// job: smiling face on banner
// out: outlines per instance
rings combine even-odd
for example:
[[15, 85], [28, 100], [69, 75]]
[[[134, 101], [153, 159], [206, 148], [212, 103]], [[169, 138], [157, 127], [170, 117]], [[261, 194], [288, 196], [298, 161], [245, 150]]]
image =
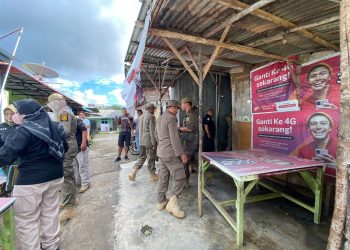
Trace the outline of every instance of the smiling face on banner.
[[329, 117], [321, 113], [316, 113], [316, 114], [312, 116], [309, 120], [308, 126], [311, 134], [315, 140], [321, 140], [325, 139], [329, 137], [332, 130], [332, 123]]
[[323, 90], [328, 89], [330, 83], [331, 77], [331, 72], [330, 68], [324, 65], [318, 65], [310, 70], [308, 76], [308, 82], [311, 88], [315, 91], [319, 91]]

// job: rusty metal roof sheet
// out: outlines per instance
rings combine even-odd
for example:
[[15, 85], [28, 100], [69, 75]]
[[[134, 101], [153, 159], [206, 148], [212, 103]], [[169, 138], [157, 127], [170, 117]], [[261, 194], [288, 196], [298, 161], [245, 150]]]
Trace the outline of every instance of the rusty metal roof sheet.
[[[209, 30], [225, 21], [240, 10], [228, 7], [214, 0], [155, 0], [151, 27], [200, 37], [205, 37]], [[257, 40], [285, 34], [283, 38], [275, 41], [254, 47], [272, 54], [285, 56], [329, 49], [301, 35], [297, 32], [288, 32], [287, 29], [278, 24], [251, 14], [249, 14], [233, 24], [225, 40], [226, 43], [233, 43], [246, 46]], [[339, 4], [328, 0], [278, 0], [260, 9], [300, 26], [321, 21], [327, 18], [339, 15]], [[235, 61], [251, 64], [255, 64], [269, 61], [270, 59], [240, 52], [231, 51], [223, 49], [221, 55], [214, 63], [212, 68], [217, 71], [226, 72], [231, 68], [238, 65]], [[168, 58], [176, 58], [173, 53], [164, 42], [162, 38], [149, 35], [144, 56], [144, 62], [160, 65]], [[131, 62], [136, 51], [142, 30], [142, 23], [151, 4], [151, 0], [145, 0], [142, 5], [129, 45], [125, 59], [126, 62]], [[323, 39], [339, 47], [339, 19], [331, 22], [310, 28], [308, 30]], [[186, 45], [193, 54], [197, 53], [199, 45], [180, 40], [170, 39], [173, 45], [181, 52]], [[201, 45], [204, 57], [208, 59], [215, 47]], [[184, 68], [176, 59], [169, 62], [169, 67]], [[218, 40], [224, 30], [221, 30], [207, 38]], [[242, 0], [241, 2], [251, 5], [257, 2], [257, 0]], [[186, 60], [191, 64], [191, 60], [187, 54], [183, 53]], [[232, 4], [238, 1], [221, 0]]]

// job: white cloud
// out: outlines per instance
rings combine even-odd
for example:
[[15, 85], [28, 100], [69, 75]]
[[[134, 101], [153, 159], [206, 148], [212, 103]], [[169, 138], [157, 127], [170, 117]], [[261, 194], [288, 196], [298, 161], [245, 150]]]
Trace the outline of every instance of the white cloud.
[[118, 74], [111, 77], [111, 79], [112, 81], [118, 84], [123, 84], [123, 83], [125, 79], [125, 78], [124, 74]]
[[113, 81], [109, 79], [101, 79], [94, 81], [95, 84], [102, 85], [109, 85], [113, 83]]
[[77, 90], [66, 94], [69, 96], [73, 99], [82, 104], [86, 106], [88, 106], [88, 104], [94, 104], [105, 105], [109, 105], [107, 95], [100, 95], [94, 94], [94, 93], [93, 89], [88, 89], [84, 91]]
[[89, 89], [84, 91], [85, 97], [88, 100], [85, 100], [89, 103], [87, 104], [92, 103], [96, 104], [107, 105], [108, 103], [108, 99], [107, 95], [98, 95], [94, 94], [94, 93], [93, 89]]
[[116, 103], [123, 105], [125, 105], [125, 101], [123, 100], [121, 95], [122, 89], [116, 89], [108, 93], [109, 96], [111, 96], [116, 99]]
[[79, 83], [81, 82], [65, 79], [59, 78], [57, 79], [52, 81], [46, 82], [49, 84], [53, 87], [60, 90], [65, 89], [75, 90], [80, 88], [82, 84], [83, 83]]
[[70, 94], [66, 94], [68, 95], [73, 99], [78, 102], [86, 106], [88, 105], [86, 104], [88, 104], [84, 93], [78, 90], [79, 91], [74, 91], [74, 92]]

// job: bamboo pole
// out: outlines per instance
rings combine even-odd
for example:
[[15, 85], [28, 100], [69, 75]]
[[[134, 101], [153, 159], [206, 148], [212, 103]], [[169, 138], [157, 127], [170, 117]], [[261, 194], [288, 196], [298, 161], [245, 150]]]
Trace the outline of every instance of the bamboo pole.
[[199, 46], [198, 57], [198, 64], [199, 68], [198, 75], [199, 95], [199, 103], [198, 107], [199, 111], [199, 140], [198, 161], [198, 214], [201, 218], [202, 214], [202, 163], [202, 142], [203, 138], [202, 117], [201, 119], [202, 111], [202, 98], [203, 78], [202, 57], [202, 50], [201, 46]]
[[[350, 126], [348, 125], [350, 120], [350, 68], [349, 70], [350, 61], [349, 57], [350, 43], [350, 0], [342, 0], [340, 3], [340, 45], [341, 51], [340, 60], [341, 76], [342, 74], [340, 113], [340, 119], [339, 142], [337, 150], [336, 187], [334, 211], [328, 241], [327, 250], [342, 249], [343, 234], [346, 217], [346, 211], [348, 203], [348, 170], [350, 159]], [[346, 235], [349, 239], [349, 230], [346, 230]], [[349, 226], [350, 220], [348, 219], [347, 226]], [[348, 212], [348, 217], [349, 219], [349, 210]]]
[[[176, 32], [160, 29], [155, 29], [151, 28], [150, 30], [149, 28], [149, 34], [154, 36], [158, 36], [163, 38], [168, 38], [177, 39], [185, 41], [190, 42], [206, 45], [216, 46], [219, 42], [216, 40], [212, 39], [208, 39], [201, 37], [194, 36]], [[249, 47], [231, 43], [223, 43], [221, 47], [226, 49], [256, 56], [259, 56], [275, 60], [280, 60], [284, 61], [288, 59], [287, 58], [283, 56], [272, 54], [259, 49]]]

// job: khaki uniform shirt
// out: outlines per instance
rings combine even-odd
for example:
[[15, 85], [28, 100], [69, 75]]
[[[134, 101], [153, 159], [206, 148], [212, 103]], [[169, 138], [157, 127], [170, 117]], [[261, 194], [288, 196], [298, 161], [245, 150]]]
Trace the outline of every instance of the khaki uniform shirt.
[[176, 116], [175, 116], [168, 111], [165, 111], [165, 113], [161, 115], [158, 119], [156, 123], [156, 138], [158, 143], [157, 152], [157, 156], [161, 158], [168, 159], [175, 158], [173, 157], [178, 157], [184, 153], [183, 148], [181, 144], [181, 140], [179, 136]]
[[183, 122], [183, 127], [185, 127], [191, 130], [191, 132], [182, 132], [182, 143], [185, 153], [190, 156], [195, 153], [196, 149], [198, 148], [198, 144], [199, 136], [198, 138], [199, 129], [198, 114], [191, 109], [185, 116]]
[[199, 128], [198, 118], [198, 114], [191, 109], [185, 116], [183, 122], [183, 127], [185, 127], [193, 131], [191, 132], [194, 133], [196, 135], [198, 134]]
[[154, 146], [157, 144], [155, 136], [155, 116], [148, 111], [146, 110], [139, 118], [138, 122], [139, 130], [139, 141], [141, 146], [144, 146], [148, 148]]
[[76, 136], [75, 136], [77, 128], [77, 118], [73, 115], [67, 112], [63, 112], [58, 118], [58, 120], [63, 127], [64, 129], [65, 134], [65, 138], [69, 147], [68, 152], [66, 152], [66, 157], [67, 159], [67, 155], [71, 154], [75, 155], [78, 151], [78, 148], [76, 140]]

